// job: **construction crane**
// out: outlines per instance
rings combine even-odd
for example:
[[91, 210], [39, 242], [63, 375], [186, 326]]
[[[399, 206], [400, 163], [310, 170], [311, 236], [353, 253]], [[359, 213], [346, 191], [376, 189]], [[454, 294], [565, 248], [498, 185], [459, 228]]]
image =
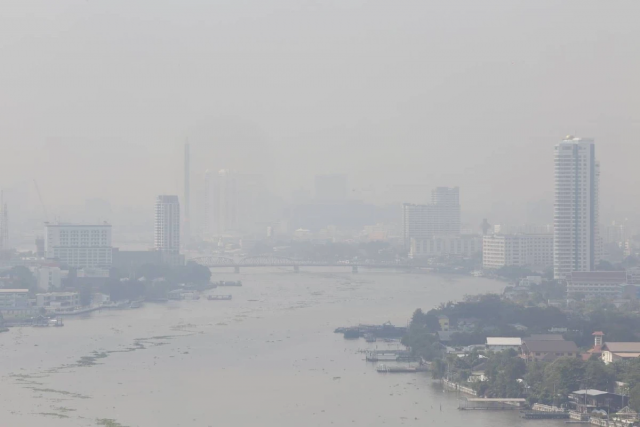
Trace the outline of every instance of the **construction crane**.
[[43, 210], [44, 220], [46, 222], [48, 222], [48, 215], [46, 207], [43, 201], [39, 187], [37, 182], [34, 178], [34, 183], [37, 194], [38, 195], [42, 210]]

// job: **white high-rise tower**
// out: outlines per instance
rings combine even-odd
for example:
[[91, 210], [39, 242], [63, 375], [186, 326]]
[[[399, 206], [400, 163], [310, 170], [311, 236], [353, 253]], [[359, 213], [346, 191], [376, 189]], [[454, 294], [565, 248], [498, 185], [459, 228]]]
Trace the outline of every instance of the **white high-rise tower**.
[[593, 140], [569, 136], [555, 146], [555, 189], [554, 212], [554, 279], [564, 279], [574, 271], [593, 271], [599, 259], [599, 218], [598, 209], [599, 165], [595, 157], [595, 146]]

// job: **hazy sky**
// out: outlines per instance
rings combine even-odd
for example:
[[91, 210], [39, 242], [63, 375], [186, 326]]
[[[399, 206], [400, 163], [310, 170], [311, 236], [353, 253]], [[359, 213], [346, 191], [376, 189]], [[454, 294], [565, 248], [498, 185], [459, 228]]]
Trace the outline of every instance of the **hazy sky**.
[[483, 1], [245, 0], [1, 0], [0, 15], [0, 184], [8, 188], [38, 180], [51, 211], [59, 204], [82, 204], [85, 198], [109, 199], [114, 206], [150, 207], [156, 194], [181, 192], [181, 144], [187, 136], [193, 142], [194, 176], [207, 168], [229, 168], [265, 174], [275, 191], [286, 196], [295, 186], [311, 187], [314, 173], [346, 172], [354, 189], [369, 188], [369, 197], [382, 202], [390, 184], [459, 185], [464, 209], [480, 213], [498, 206], [526, 206], [527, 201], [552, 200], [552, 146], [566, 133], [595, 137], [602, 166], [602, 208], [604, 215], [614, 207], [621, 212], [640, 209], [638, 160], [640, 156], [640, 84], [640, 3], [636, 0], [607, 2], [589, 0]]

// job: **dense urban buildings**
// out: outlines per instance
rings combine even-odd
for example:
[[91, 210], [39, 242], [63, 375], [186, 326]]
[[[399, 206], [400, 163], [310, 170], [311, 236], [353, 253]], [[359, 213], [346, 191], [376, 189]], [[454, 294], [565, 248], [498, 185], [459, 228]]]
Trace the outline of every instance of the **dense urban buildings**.
[[76, 268], [109, 268], [112, 263], [112, 234], [111, 225], [107, 223], [96, 225], [89, 225], [58, 223], [45, 223], [45, 258], [58, 260], [63, 265]]
[[180, 206], [178, 196], [174, 195], [159, 195], [156, 200], [155, 209], [155, 217], [154, 246], [156, 250], [162, 253], [163, 262], [174, 265], [180, 263]]
[[554, 212], [554, 279], [566, 279], [573, 271], [586, 272], [594, 270], [599, 256], [598, 190], [599, 178], [599, 165], [595, 157], [595, 146], [593, 140], [569, 136], [555, 146], [555, 189]]
[[494, 234], [483, 236], [482, 253], [483, 251], [483, 268], [488, 269], [497, 269], [510, 266], [524, 266], [544, 268], [553, 264], [553, 234]]
[[435, 236], [455, 236], [460, 234], [460, 215], [459, 192], [458, 187], [449, 188], [447, 187], [439, 187], [432, 191], [432, 203], [424, 205], [410, 204], [407, 203], [403, 204], [403, 236], [406, 248], [410, 247], [412, 238], [418, 241], [430, 239]]

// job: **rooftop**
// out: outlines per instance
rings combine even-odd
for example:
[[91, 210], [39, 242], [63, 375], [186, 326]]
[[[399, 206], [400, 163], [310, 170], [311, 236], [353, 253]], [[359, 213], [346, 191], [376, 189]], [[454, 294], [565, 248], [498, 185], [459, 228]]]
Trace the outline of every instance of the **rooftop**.
[[563, 341], [564, 339], [562, 335], [560, 334], [533, 334], [527, 339], [531, 340], [542, 341]]
[[522, 343], [522, 339], [518, 337], [486, 337], [486, 344], [489, 346], [520, 346]]
[[579, 352], [579, 349], [573, 341], [547, 340], [533, 340], [525, 338], [523, 343], [530, 352]]
[[640, 342], [606, 342], [602, 347], [602, 351], [610, 351], [614, 353], [640, 353]]
[[30, 291], [27, 289], [0, 289], [0, 293], [27, 293]]
[[587, 389], [585, 390], [578, 390], [571, 393], [572, 394], [584, 395], [593, 396], [597, 396], [601, 395], [608, 394], [608, 392], [594, 389]]
[[594, 271], [590, 272], [572, 272], [569, 281], [572, 282], [594, 282], [601, 283], [603, 282], [616, 283], [618, 284], [627, 282], [627, 275], [625, 271]]

